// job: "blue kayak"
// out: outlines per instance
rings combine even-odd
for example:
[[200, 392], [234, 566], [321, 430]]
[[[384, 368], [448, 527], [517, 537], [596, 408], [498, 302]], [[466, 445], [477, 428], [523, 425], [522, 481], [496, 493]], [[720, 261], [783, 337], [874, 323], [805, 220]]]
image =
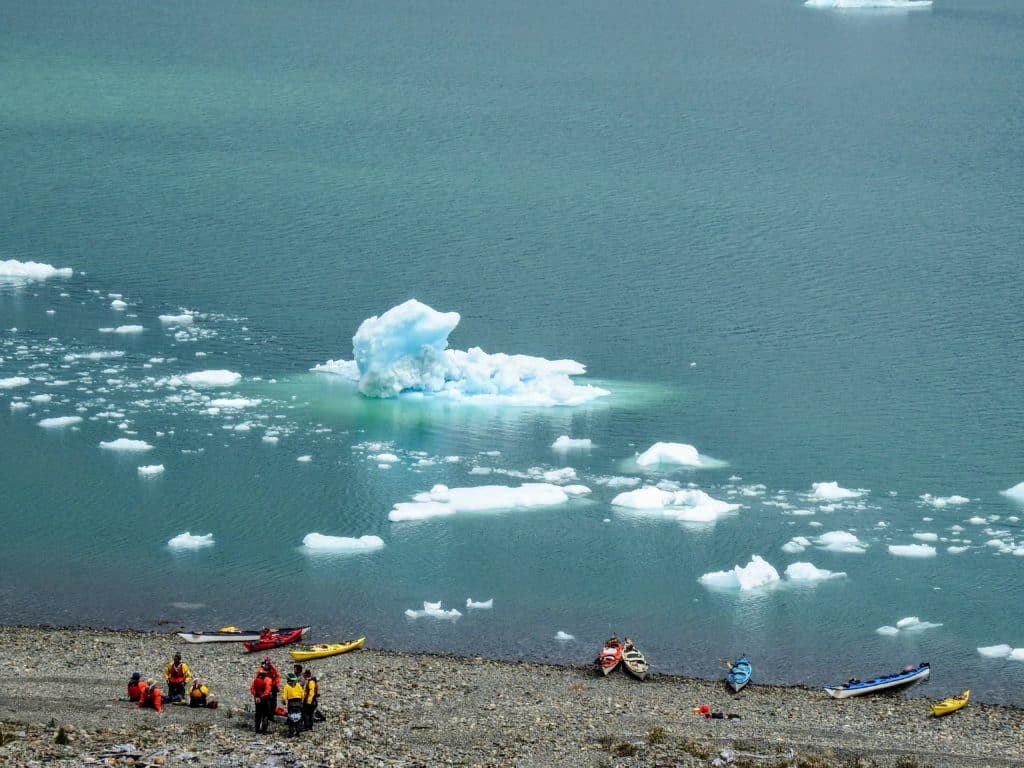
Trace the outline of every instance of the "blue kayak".
[[899, 672], [881, 676], [867, 681], [852, 679], [845, 684], [825, 687], [830, 696], [840, 699], [877, 692], [905, 685], [925, 679], [930, 675], [930, 666], [927, 662], [923, 662], [916, 668], [911, 666]]
[[736, 692], [740, 691], [750, 680], [752, 672], [752, 665], [744, 654], [743, 655], [732, 664], [726, 680], [730, 687]]

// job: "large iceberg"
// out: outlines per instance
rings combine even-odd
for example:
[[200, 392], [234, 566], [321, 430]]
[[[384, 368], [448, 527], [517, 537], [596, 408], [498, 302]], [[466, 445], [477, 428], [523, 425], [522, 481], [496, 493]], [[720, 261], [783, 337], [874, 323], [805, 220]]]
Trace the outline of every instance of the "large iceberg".
[[315, 366], [312, 370], [340, 375], [358, 382], [359, 391], [368, 397], [389, 398], [405, 393], [417, 393], [455, 400], [512, 405], [542, 406], [577, 405], [608, 394], [607, 390], [590, 385], [577, 385], [570, 377], [585, 374], [585, 366], [573, 360], [553, 360], [525, 355], [489, 354], [478, 347], [465, 351], [448, 349], [448, 337], [462, 318], [457, 312], [439, 312], [413, 298], [381, 315], [364, 320], [353, 338], [353, 361], [334, 360]]
[[55, 268], [48, 264], [30, 261], [24, 262], [12, 260], [0, 260], [0, 282], [6, 282], [15, 281], [19, 282], [38, 281], [43, 281], [53, 277], [70, 278], [74, 271], [70, 268]]

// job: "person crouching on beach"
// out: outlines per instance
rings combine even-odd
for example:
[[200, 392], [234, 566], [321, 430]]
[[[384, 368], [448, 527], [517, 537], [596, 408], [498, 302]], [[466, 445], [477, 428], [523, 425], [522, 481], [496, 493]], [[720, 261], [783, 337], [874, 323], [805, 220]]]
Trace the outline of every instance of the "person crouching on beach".
[[175, 653], [173, 659], [165, 668], [164, 675], [167, 684], [168, 696], [168, 700], [172, 702], [183, 700], [186, 694], [186, 685], [191, 679], [191, 673], [187, 664], [182, 661], [181, 653]]
[[162, 712], [162, 695], [159, 687], [154, 684], [152, 680], [147, 680], [142, 690], [141, 696], [137, 704], [137, 708], [153, 708], [158, 712]]
[[308, 668], [303, 671], [304, 693], [302, 707], [302, 720], [303, 730], [310, 731], [313, 729], [314, 714], [318, 705], [319, 694], [318, 679], [313, 676], [311, 671]]
[[272, 691], [272, 680], [267, 671], [261, 666], [253, 680], [250, 687], [250, 692], [254, 698], [255, 710], [255, 733], [267, 733], [269, 725], [269, 715], [275, 705], [275, 700]]
[[127, 685], [127, 689], [128, 701], [133, 702], [137, 702], [140, 700], [142, 691], [146, 685], [141, 679], [141, 673], [136, 671], [132, 675]]
[[281, 693], [281, 698], [287, 709], [287, 717], [289, 736], [299, 736], [303, 729], [301, 720], [304, 697], [304, 689], [299, 677], [293, 673], [289, 673]]
[[208, 688], [199, 678], [195, 678], [189, 690], [189, 706], [194, 708], [207, 706], [207, 698], [209, 694]]

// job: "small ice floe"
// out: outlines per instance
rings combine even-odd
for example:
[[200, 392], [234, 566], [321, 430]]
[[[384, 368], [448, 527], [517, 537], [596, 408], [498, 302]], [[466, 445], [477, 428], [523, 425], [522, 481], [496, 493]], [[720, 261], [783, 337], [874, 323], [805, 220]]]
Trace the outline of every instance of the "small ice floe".
[[970, 518], [966, 521], [968, 524], [975, 525], [984, 525], [988, 522], [986, 519], [979, 516], [975, 516]]
[[387, 464], [396, 463], [400, 461], [399, 457], [392, 453], [381, 453], [374, 456], [370, 456], [371, 460], [375, 461], [381, 464]]
[[54, 277], [69, 278], [73, 275], [73, 270], [69, 268], [55, 268], [48, 264], [31, 261], [23, 262], [13, 259], [9, 260], [0, 260], [0, 282], [25, 281], [43, 281]]
[[793, 538], [781, 547], [783, 551], [789, 554], [798, 554], [803, 552], [807, 547], [811, 546], [811, 541], [807, 538], [802, 536], [793, 537]]
[[921, 558], [926, 557], [932, 557], [936, 555], [936, 548], [930, 545], [924, 544], [910, 544], [906, 545], [889, 545], [888, 548], [889, 553], [896, 556]]
[[213, 533], [202, 535], [193, 535], [187, 531], [170, 539], [167, 544], [171, 549], [198, 549], [214, 545]]
[[941, 627], [942, 623], [934, 623], [925, 621], [921, 621], [917, 616], [911, 616], [900, 619], [896, 622], [896, 626], [899, 630], [912, 631], [920, 631], [932, 628]]
[[14, 376], [16, 377], [0, 378], [0, 389], [11, 389], [24, 386], [30, 384], [30, 379], [20, 376]]
[[219, 409], [238, 410], [257, 407], [262, 404], [262, 399], [238, 398], [217, 398], [210, 401], [210, 407]]
[[922, 541], [930, 542], [934, 542], [938, 540], [938, 534], [931, 532], [917, 532], [912, 534], [913, 538]]
[[991, 646], [977, 648], [978, 653], [984, 657], [989, 658], [995, 658], [1004, 659], [1009, 657], [1014, 650], [1013, 647], [1007, 644], [1000, 644]]
[[894, 636], [899, 634], [899, 630], [897, 627], [889, 625], [885, 625], [877, 628], [875, 631], [879, 634], [885, 636]]
[[423, 601], [423, 610], [406, 609], [405, 614], [406, 616], [413, 619], [424, 617], [455, 620], [461, 617], [463, 614], [456, 609], [443, 610], [442, 602], [431, 602]]
[[357, 538], [325, 535], [314, 532], [306, 535], [303, 539], [303, 546], [309, 550], [319, 552], [351, 552], [355, 553], [373, 551], [383, 548], [385, 543], [381, 537], [373, 535], [364, 535]]
[[48, 394], [37, 394], [30, 397], [31, 402], [37, 404], [44, 404], [48, 403], [52, 401], [52, 395]]
[[563, 489], [566, 494], [573, 497], [585, 496], [593, 492], [588, 486], [578, 484], [569, 485], [563, 486]]
[[145, 476], [149, 477], [161, 474], [165, 471], [164, 465], [161, 464], [157, 465], [138, 466], [138, 474], [141, 476]]
[[173, 387], [183, 385], [199, 388], [229, 387], [238, 383], [242, 377], [239, 373], [221, 369], [222, 370], [208, 370], [195, 372], [172, 378], [169, 382]]
[[[129, 325], [124, 325], [118, 326], [110, 330], [110, 332], [117, 334], [125, 335], [140, 334], [144, 332], [144, 327], [141, 325], [131, 324]], [[101, 333], [105, 329], [100, 329]]]
[[467, 598], [466, 605], [467, 609], [493, 609], [493, 598], [483, 601], [473, 601], [472, 598]]
[[79, 416], [60, 416], [41, 419], [38, 423], [39, 426], [48, 429], [58, 429], [78, 424], [82, 422], [83, 418]]
[[158, 316], [158, 319], [161, 324], [171, 326], [178, 326], [191, 325], [195, 319], [191, 313], [184, 313], [182, 314], [174, 315], [166, 314]]
[[559, 630], [554, 637], [555, 640], [560, 641], [568, 641], [576, 639], [574, 636], [563, 631]]
[[804, 5], [807, 7], [823, 9], [833, 9], [843, 11], [855, 11], [859, 10], [874, 11], [909, 11], [931, 9], [933, 0], [805, 0]]
[[1000, 491], [1001, 494], [1015, 501], [1024, 503], [1024, 482], [1022, 482], [1006, 490]]
[[817, 545], [822, 548], [831, 551], [845, 553], [859, 554], [865, 552], [868, 545], [860, 541], [857, 536], [852, 533], [845, 531], [833, 531], [822, 534], [815, 539]]
[[263, 435], [261, 439], [263, 443], [273, 445], [279, 444], [279, 435], [273, 434], [268, 433]]
[[110, 305], [111, 309], [118, 311], [122, 311], [126, 309], [128, 305], [125, 301], [119, 298], [115, 298]]
[[657, 442], [645, 451], [635, 457], [636, 464], [642, 467], [647, 467], [663, 465], [672, 465], [694, 467], [702, 467], [719, 466], [721, 463], [701, 456], [695, 447], [688, 444], [665, 442]]
[[745, 566], [736, 565], [731, 570], [710, 572], [703, 575], [697, 580], [706, 587], [721, 589], [738, 589], [743, 592], [759, 588], [780, 581], [780, 575], [774, 567], [758, 555], [753, 555], [749, 564]]
[[297, 456], [296, 461], [302, 463], [308, 463], [312, 461], [312, 455], [302, 455], [298, 457]]
[[936, 508], [943, 508], [952, 505], [959, 505], [966, 504], [970, 502], [969, 498], [957, 495], [953, 495], [946, 497], [936, 497], [926, 493], [919, 497], [923, 502]]
[[392, 522], [427, 519], [433, 517], [446, 516], [461, 512], [483, 512], [533, 508], [559, 505], [568, 501], [569, 496], [561, 487], [547, 483], [526, 483], [518, 487], [499, 486], [495, 485], [474, 487], [452, 488], [440, 484], [433, 487], [430, 491], [416, 494], [411, 502], [396, 503], [387, 518]]
[[634, 487], [642, 482], [640, 478], [628, 476], [602, 476], [594, 479], [594, 483], [598, 485], [605, 486], [612, 489], [626, 487]]
[[551, 446], [554, 451], [588, 450], [592, 449], [592, 441], [588, 438], [571, 438], [566, 435], [560, 435]]
[[812, 489], [809, 494], [810, 498], [823, 501], [838, 501], [859, 498], [867, 493], [867, 489], [847, 489], [839, 486], [835, 480], [828, 482], [818, 482], [812, 483]]
[[808, 562], [796, 562], [789, 565], [785, 571], [785, 575], [788, 580], [794, 582], [814, 582], [837, 578], [842, 578], [846, 577], [846, 572], [833, 572], [825, 569], [821, 569]]
[[143, 440], [139, 440], [124, 438], [119, 438], [112, 441], [102, 441], [98, 444], [102, 449], [121, 452], [140, 452], [152, 450], [153, 446]]
[[28, 402], [19, 400], [12, 400], [10, 403], [10, 408], [11, 412], [14, 412], [31, 409], [31, 404]]
[[653, 512], [685, 522], [712, 522], [724, 515], [739, 509], [741, 505], [715, 499], [703, 491], [696, 489], [668, 490], [655, 486], [646, 486], [639, 489], [623, 492], [613, 498], [611, 505], [640, 511]]

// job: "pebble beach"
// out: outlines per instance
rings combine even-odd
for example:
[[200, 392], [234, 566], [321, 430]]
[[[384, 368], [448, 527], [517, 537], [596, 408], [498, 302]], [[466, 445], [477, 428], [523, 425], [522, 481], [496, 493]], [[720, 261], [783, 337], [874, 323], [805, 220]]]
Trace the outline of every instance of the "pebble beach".
[[[5, 681], [0, 691], [0, 764], [7, 766], [74, 765], [311, 767], [316, 766], [700, 766], [713, 765], [862, 766], [1019, 766], [1024, 764], [1024, 710], [972, 701], [966, 709], [944, 718], [931, 717], [927, 699], [891, 694], [835, 702], [819, 689], [751, 684], [736, 696], [729, 693], [722, 682], [656, 674], [642, 683], [618, 671], [602, 679], [588, 666], [572, 667], [365, 649], [308, 663], [322, 684], [321, 709], [327, 719], [299, 738], [289, 738], [279, 717], [268, 736], [253, 733], [248, 686], [261, 654], [245, 654], [237, 644], [185, 644], [174, 634], [71, 628], [3, 627], [0, 631]], [[162, 669], [176, 650], [203, 680], [220, 705], [214, 710], [168, 704], [162, 714], [120, 700], [133, 670], [162, 683]], [[705, 704], [736, 719], [707, 719], [692, 710]], [[283, 672], [293, 664], [284, 647], [269, 653]], [[936, 697], [957, 692], [929, 690]]]

